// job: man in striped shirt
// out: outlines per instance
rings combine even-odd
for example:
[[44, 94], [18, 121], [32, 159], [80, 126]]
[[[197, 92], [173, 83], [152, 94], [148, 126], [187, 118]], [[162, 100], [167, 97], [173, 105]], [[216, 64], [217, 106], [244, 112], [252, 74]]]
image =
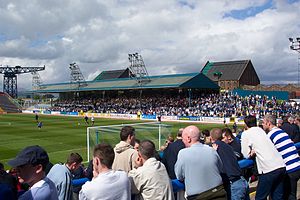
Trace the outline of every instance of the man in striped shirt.
[[292, 200], [296, 200], [297, 188], [297, 181], [299, 180], [300, 176], [300, 158], [298, 154], [298, 152], [294, 144], [286, 132], [285, 132], [281, 129], [277, 127], [276, 126], [276, 117], [272, 115], [266, 115], [263, 120], [263, 128], [275, 146], [278, 151], [282, 156], [286, 165], [286, 169], [287, 175], [285, 181], [285, 197], [284, 199]]

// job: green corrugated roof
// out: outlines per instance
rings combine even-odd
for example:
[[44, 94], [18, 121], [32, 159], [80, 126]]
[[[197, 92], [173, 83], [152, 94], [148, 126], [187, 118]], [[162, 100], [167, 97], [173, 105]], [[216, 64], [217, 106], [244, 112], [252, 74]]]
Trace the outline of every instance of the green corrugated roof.
[[181, 87], [186, 88], [191, 88], [214, 89], [218, 89], [217, 85], [205, 76], [203, 74], [195, 73], [191, 73], [189, 74], [163, 75], [159, 76], [150, 76], [151, 81], [146, 83], [142, 86], [139, 86], [135, 79], [127, 78], [120, 78], [107, 80], [91, 81], [87, 81], [87, 86], [79, 88], [77, 84], [64, 83], [50, 84], [45, 84], [41, 86], [41, 89], [32, 92], [40, 92], [44, 93], [49, 92], [55, 93], [73, 91], [81, 91], [104, 90], [120, 90], [144, 88], [177, 88]]
[[215, 62], [210, 62], [208, 61], [207, 63], [201, 71], [204, 74], [209, 78], [214, 81], [216, 81], [219, 79], [213, 75], [217, 72], [221, 72], [222, 73], [222, 77], [221, 75], [220, 80], [239, 80], [240, 76], [241, 76], [245, 69], [251, 62], [250, 60], [237, 60], [239, 61], [235, 61]]
[[94, 81], [101, 80], [105, 80], [117, 78], [128, 78], [129, 76], [129, 69], [127, 68], [125, 69], [120, 70], [116, 70], [102, 71], [94, 80]]
[[213, 63], [212, 62], [208, 62], [205, 66], [203, 70], [202, 71], [203, 74], [206, 75], [207, 75], [209, 71], [213, 65]]

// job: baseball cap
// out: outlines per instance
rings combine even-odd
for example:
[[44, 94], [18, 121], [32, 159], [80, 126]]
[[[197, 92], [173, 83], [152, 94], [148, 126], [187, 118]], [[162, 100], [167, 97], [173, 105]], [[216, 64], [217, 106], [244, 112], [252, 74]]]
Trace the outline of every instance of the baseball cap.
[[41, 147], [37, 145], [33, 146], [29, 146], [25, 148], [17, 155], [15, 159], [9, 161], [8, 164], [13, 167], [16, 167], [27, 164], [38, 165], [36, 164], [41, 164], [45, 165], [49, 163], [49, 158], [47, 152]]

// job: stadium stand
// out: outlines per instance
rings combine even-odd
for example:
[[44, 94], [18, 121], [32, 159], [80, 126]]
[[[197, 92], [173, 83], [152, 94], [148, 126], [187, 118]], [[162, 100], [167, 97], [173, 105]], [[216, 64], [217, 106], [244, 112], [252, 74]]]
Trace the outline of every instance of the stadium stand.
[[21, 109], [20, 110], [20, 105], [17, 104], [8, 94], [1, 92], [0, 93], [0, 112], [3, 111], [1, 112], [12, 113], [19, 113]]
[[278, 101], [276, 97], [271, 97], [255, 95], [251, 95], [243, 97], [233, 94], [205, 94], [198, 96], [194, 95], [193, 98], [168, 96], [164, 94], [156, 94], [154, 95], [148, 94], [144, 94], [142, 98], [132, 96], [120, 95], [116, 97], [96, 98], [91, 97], [74, 100], [57, 101], [51, 109], [53, 111], [78, 112], [82, 110], [84, 112], [90, 111], [96, 113], [108, 113], [131, 114], [136, 114], [139, 110], [143, 114], [147, 114], [154, 115], [158, 114], [172, 116], [194, 116], [217, 117], [230, 117], [235, 116], [237, 117], [252, 114], [263, 116], [268, 113], [274, 114], [279, 117], [288, 114], [297, 114], [299, 108], [298, 104], [285, 101]]

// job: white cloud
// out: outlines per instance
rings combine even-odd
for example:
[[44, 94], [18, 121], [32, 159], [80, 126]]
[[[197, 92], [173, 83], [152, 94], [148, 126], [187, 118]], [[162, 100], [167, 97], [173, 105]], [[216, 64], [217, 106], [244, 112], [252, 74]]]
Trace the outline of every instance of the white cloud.
[[[114, 69], [122, 69], [129, 65], [127, 57], [129, 53], [139, 52], [143, 57], [147, 68], [150, 75], [199, 72], [207, 60], [216, 61], [251, 59], [263, 83], [285, 83], [297, 81], [297, 58], [296, 53], [289, 50], [288, 37], [299, 37], [300, 29], [299, 19], [300, 15], [300, 2], [289, 4], [283, 1], [274, 1], [272, 7], [243, 20], [228, 17], [224, 18], [224, 14], [234, 10], [241, 10], [266, 4], [267, 0], [257, 0], [247, 1], [233, 0], [221, 1], [217, 0], [205, 1], [190, 0], [186, 1], [160, 0], [146, 1], [124, 0], [101, 0], [87, 1], [73, 0], [61, 1], [57, 0], [49, 1], [40, 1], [34, 0], [29, 2], [2, 0], [0, 4], [0, 64], [14, 66], [14, 65], [29, 66], [46, 65], [46, 70], [40, 73], [44, 83], [69, 82], [69, 63], [77, 62], [86, 78], [92, 80], [100, 71]], [[18, 77], [19, 84], [26, 88], [30, 88], [31, 84], [30, 76], [24, 75]]]

